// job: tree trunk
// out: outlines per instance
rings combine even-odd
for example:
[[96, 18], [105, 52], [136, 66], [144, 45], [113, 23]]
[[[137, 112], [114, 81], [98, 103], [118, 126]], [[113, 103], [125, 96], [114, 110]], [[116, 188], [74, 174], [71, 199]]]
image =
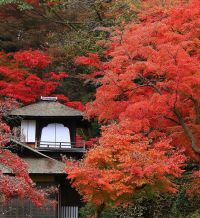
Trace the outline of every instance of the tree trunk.
[[187, 125], [184, 120], [179, 110], [175, 107], [174, 110], [174, 112], [185, 133], [188, 139], [190, 140], [192, 149], [197, 153], [200, 154], [200, 149], [197, 145], [197, 143], [196, 139], [191, 130]]
[[102, 204], [98, 207], [96, 211], [95, 218], [100, 218], [103, 211], [105, 207], [105, 204], [104, 203]]

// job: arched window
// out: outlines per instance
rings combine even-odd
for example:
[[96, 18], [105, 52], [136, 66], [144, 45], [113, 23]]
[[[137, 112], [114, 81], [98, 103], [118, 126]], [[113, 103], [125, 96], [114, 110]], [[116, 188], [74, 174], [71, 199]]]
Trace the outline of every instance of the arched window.
[[48, 125], [42, 129], [41, 137], [40, 146], [41, 147], [67, 148], [71, 147], [70, 133], [69, 129], [62, 124], [57, 123], [48, 124]]

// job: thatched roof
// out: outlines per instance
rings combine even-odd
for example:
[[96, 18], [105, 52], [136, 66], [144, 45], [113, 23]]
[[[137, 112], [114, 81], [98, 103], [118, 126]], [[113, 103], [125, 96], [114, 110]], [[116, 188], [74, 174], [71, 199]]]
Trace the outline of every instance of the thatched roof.
[[23, 158], [23, 160], [27, 163], [28, 167], [28, 172], [32, 174], [65, 174], [65, 164], [59, 161], [54, 161], [50, 159], [44, 158], [37, 158], [39, 159], [31, 158]]
[[42, 101], [26, 106], [16, 109], [12, 111], [11, 111], [10, 115], [21, 116], [25, 116], [36, 117], [40, 116], [41, 117], [54, 117], [52, 116], [61, 117], [82, 117], [83, 115], [83, 113], [81, 111], [77, 110], [74, 109], [64, 105], [56, 101]]
[[[65, 164], [59, 161], [54, 160], [46, 158], [24, 158], [26, 157], [22, 158], [25, 163], [26, 163], [28, 168], [28, 172], [31, 174], [65, 174]], [[5, 174], [11, 174], [13, 173], [11, 169], [1, 164], [0, 165], [0, 170]]]

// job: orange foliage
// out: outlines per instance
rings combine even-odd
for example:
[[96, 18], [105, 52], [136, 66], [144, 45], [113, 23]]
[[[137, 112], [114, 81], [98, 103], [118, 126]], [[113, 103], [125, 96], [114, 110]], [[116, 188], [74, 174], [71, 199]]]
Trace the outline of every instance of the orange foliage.
[[198, 127], [200, 123], [200, 114], [199, 110], [200, 100], [200, 69], [199, 62], [200, 58], [199, 45], [200, 2], [195, 0], [187, 4], [182, 4], [168, 9], [162, 8], [163, 13], [159, 21], [152, 19], [154, 12], [152, 8], [142, 12], [139, 16], [146, 15], [145, 20], [138, 24], [132, 24], [126, 25], [122, 31], [116, 30], [107, 45], [108, 48], [104, 55], [109, 61], [101, 62], [98, 57], [90, 54], [88, 57], [80, 57], [76, 58], [76, 63], [89, 65], [94, 67], [98, 67], [98, 78], [96, 78], [96, 73], [92, 73], [90, 79], [102, 84], [100, 88], [97, 89], [96, 100], [87, 105], [87, 113], [89, 117], [97, 117], [100, 122], [108, 123], [113, 120], [122, 123], [127, 123], [134, 132], [143, 131], [148, 132], [153, 129], [166, 134], [174, 134], [174, 137], [181, 134], [185, 135], [185, 140], [175, 145], [184, 148], [186, 147], [182, 145], [187, 144], [189, 154], [198, 161], [199, 159], [199, 152], [195, 152], [191, 147], [191, 139], [183, 128], [183, 124], [179, 121], [182, 119], [189, 128], [196, 136], [196, 146], [198, 151], [199, 137]]
[[176, 192], [176, 185], [171, 182], [169, 177], [165, 176], [168, 174], [175, 177], [179, 177], [183, 171], [179, 168], [182, 166], [185, 159], [181, 153], [171, 150], [170, 141], [164, 138], [158, 142], [151, 145], [150, 146], [148, 141], [139, 141], [140, 136], [132, 135], [126, 130], [128, 129], [115, 125], [110, 125], [112, 126], [105, 127], [99, 142], [100, 144], [88, 152], [84, 160], [78, 164], [67, 162], [67, 171], [69, 175], [68, 178], [73, 181], [73, 186], [77, 188], [83, 196], [84, 200], [94, 203], [95, 205], [108, 204], [112, 204], [116, 207], [119, 203], [125, 205], [133, 200], [133, 195], [147, 195], [153, 192], [156, 195], [161, 192]]
[[80, 163], [67, 163], [67, 171], [74, 187], [83, 195], [85, 200], [98, 205], [107, 204], [114, 205], [127, 203], [140, 194], [148, 195], [149, 192], [157, 193], [162, 192], [174, 192], [176, 188], [172, 178], [180, 176], [182, 172], [181, 168], [185, 159], [181, 152], [185, 151], [188, 156], [196, 161], [200, 160], [199, 132], [200, 122], [200, 67], [199, 62], [200, 58], [199, 45], [200, 5], [200, 0], [192, 0], [187, 3], [178, 3], [173, 5], [145, 7], [139, 15], [140, 22], [134, 22], [124, 26], [123, 30], [116, 29], [107, 43], [107, 48], [103, 62], [97, 55], [91, 54], [86, 57], [76, 57], [76, 63], [88, 65], [97, 68], [98, 79], [93, 71], [89, 78], [102, 86], [97, 88], [96, 99], [88, 104], [86, 110], [89, 118], [96, 117], [104, 125], [98, 145], [89, 151]]

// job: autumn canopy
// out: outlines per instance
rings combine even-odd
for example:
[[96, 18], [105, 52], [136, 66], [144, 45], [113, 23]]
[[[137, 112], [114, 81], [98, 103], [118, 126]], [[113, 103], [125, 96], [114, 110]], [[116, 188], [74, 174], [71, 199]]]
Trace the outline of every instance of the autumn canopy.
[[[0, 17], [5, 21], [1, 28], [11, 35], [0, 37], [2, 44], [0, 55], [0, 164], [12, 171], [12, 176], [3, 174], [0, 170], [0, 195], [2, 202], [16, 196], [25, 197], [30, 199], [37, 205], [41, 206], [45, 201], [45, 193], [37, 190], [29, 176], [26, 164], [6, 147], [12, 134], [5, 120], [11, 109], [35, 102], [41, 96], [57, 96], [59, 100], [66, 105], [85, 112], [85, 118], [91, 121], [91, 126], [84, 139], [89, 140], [85, 145], [90, 145], [80, 161], [70, 159], [66, 159], [66, 174], [72, 185], [81, 195], [84, 201], [92, 204], [96, 208], [98, 218], [105, 208], [112, 208], [134, 204], [138, 198], [161, 196], [179, 193], [182, 178], [188, 180], [184, 184], [184, 196], [192, 196], [200, 193], [200, 13], [200, 0], [181, 0], [99, 1], [21, 0], [5, 0], [1, 5]], [[93, 124], [97, 134], [91, 135]], [[82, 140], [81, 136], [77, 135], [77, 140]]]
[[124, 204], [141, 195], [156, 194], [162, 192], [175, 192], [177, 187], [173, 181], [174, 177], [179, 177], [183, 172], [183, 165], [185, 161], [200, 161], [200, 108], [200, 54], [199, 50], [200, 42], [199, 36], [200, 18], [200, 1], [192, 0], [187, 3], [179, 3], [172, 5], [166, 3], [163, 7], [156, 1], [151, 5], [148, 0], [143, 2], [143, 10], [133, 8], [138, 14], [138, 19], [133, 22], [115, 30], [107, 42], [100, 42], [107, 47], [103, 57], [91, 53], [87, 56], [77, 57], [75, 61], [79, 64], [88, 65], [96, 69], [87, 78], [98, 84], [95, 100], [87, 104], [86, 112], [89, 118], [97, 118], [102, 124], [102, 134], [97, 145], [87, 153], [85, 159], [78, 163], [72, 163], [68, 170], [69, 178], [73, 180], [73, 184], [84, 197], [88, 201], [98, 205], [113, 205]]

